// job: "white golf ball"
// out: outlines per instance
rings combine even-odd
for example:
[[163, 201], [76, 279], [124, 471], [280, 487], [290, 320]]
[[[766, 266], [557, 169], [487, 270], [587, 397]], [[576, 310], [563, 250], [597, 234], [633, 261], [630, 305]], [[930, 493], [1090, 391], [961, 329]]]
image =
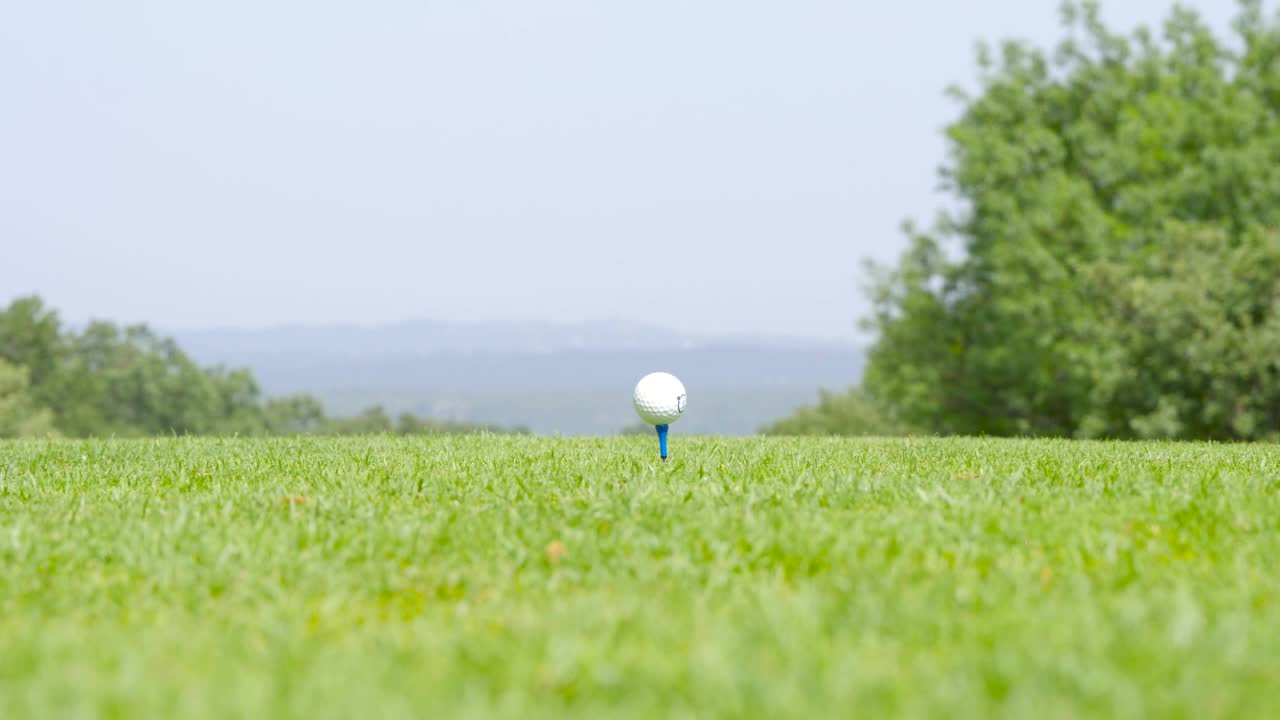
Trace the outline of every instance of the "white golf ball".
[[681, 381], [667, 372], [655, 372], [644, 376], [636, 385], [633, 396], [634, 407], [641, 418], [650, 424], [657, 425], [666, 425], [678, 420], [686, 408], [686, 391]]

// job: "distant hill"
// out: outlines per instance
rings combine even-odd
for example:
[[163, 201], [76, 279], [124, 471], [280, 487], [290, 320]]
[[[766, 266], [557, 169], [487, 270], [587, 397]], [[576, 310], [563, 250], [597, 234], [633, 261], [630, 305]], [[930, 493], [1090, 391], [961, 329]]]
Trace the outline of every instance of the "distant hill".
[[822, 340], [804, 337], [768, 336], [701, 336], [681, 333], [660, 327], [621, 320], [605, 320], [581, 323], [515, 322], [452, 323], [433, 320], [414, 320], [382, 325], [284, 325], [262, 329], [222, 328], [165, 331], [179, 340], [184, 348], [196, 354], [319, 352], [328, 355], [353, 355], [418, 354], [440, 352], [524, 352], [652, 350], [656, 351], [721, 346], [763, 346], [782, 349], [853, 348], [852, 340]]
[[411, 411], [432, 418], [526, 426], [538, 433], [612, 435], [636, 420], [630, 404], [630, 389], [643, 373], [663, 369], [679, 375], [690, 391], [690, 409], [679, 425], [684, 432], [747, 435], [800, 405], [814, 401], [818, 387], [843, 388], [859, 381], [864, 355], [854, 344], [796, 338], [698, 338], [654, 327], [615, 322], [562, 325], [546, 323], [453, 324], [431, 321], [413, 321], [376, 327], [338, 326], [168, 331], [201, 363], [251, 367], [266, 392], [275, 395], [304, 392], [320, 397], [332, 413], [343, 414], [381, 403], [389, 412]]

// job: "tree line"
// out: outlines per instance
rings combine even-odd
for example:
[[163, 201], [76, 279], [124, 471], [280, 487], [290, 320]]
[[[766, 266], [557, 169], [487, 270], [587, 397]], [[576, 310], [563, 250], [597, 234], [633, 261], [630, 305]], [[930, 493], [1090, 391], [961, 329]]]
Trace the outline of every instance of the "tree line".
[[1256, 0], [1242, 1], [1227, 36], [1219, 36], [1192, 10], [1176, 6], [1159, 26], [1121, 34], [1106, 25], [1095, 2], [1068, 2], [1062, 6], [1064, 37], [1052, 50], [1012, 41], [978, 50], [978, 91], [951, 91], [962, 110], [946, 131], [949, 153], [940, 178], [954, 203], [929, 227], [906, 224], [907, 248], [895, 264], [866, 267], [872, 312], [864, 324], [875, 336], [862, 385], [848, 394], [827, 393], [822, 402], [776, 424], [769, 431], [868, 434], [895, 432], [1096, 438], [1258, 440], [1280, 437], [1280, 86], [1280, 22]]
[[65, 327], [60, 318], [38, 295], [14, 299], [0, 314], [0, 437], [59, 435], [73, 437], [176, 435], [231, 435], [254, 436], [308, 434], [339, 435], [381, 433], [413, 434], [479, 432], [524, 432], [523, 428], [504, 429], [488, 425], [437, 421], [406, 413], [392, 417], [379, 405], [350, 417], [328, 417], [319, 399], [303, 394], [267, 398], [247, 368], [201, 367], [170, 338], [162, 337], [143, 324], [122, 326], [99, 319], [78, 330]]

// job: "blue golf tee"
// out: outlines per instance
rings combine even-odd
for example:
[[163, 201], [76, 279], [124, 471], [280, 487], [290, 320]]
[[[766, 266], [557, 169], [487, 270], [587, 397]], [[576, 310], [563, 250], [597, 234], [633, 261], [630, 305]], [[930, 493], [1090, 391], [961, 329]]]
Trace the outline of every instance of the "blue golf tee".
[[667, 442], [669, 425], [664, 424], [655, 426], [658, 435], [660, 447], [660, 452], [661, 458], [665, 461], [667, 458], [668, 453], [667, 448]]

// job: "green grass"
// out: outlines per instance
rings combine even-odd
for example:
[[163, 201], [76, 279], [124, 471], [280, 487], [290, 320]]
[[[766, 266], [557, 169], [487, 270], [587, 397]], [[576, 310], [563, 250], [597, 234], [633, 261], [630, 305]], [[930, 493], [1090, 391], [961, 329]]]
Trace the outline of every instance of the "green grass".
[[675, 434], [669, 463], [657, 462], [654, 439], [548, 440], [529, 437], [444, 437], [425, 439], [186, 440], [0, 443], [0, 718], [174, 718], [737, 717], [1160, 718], [1280, 717], [1280, 449], [1274, 447], [965, 440], [697, 440]]

